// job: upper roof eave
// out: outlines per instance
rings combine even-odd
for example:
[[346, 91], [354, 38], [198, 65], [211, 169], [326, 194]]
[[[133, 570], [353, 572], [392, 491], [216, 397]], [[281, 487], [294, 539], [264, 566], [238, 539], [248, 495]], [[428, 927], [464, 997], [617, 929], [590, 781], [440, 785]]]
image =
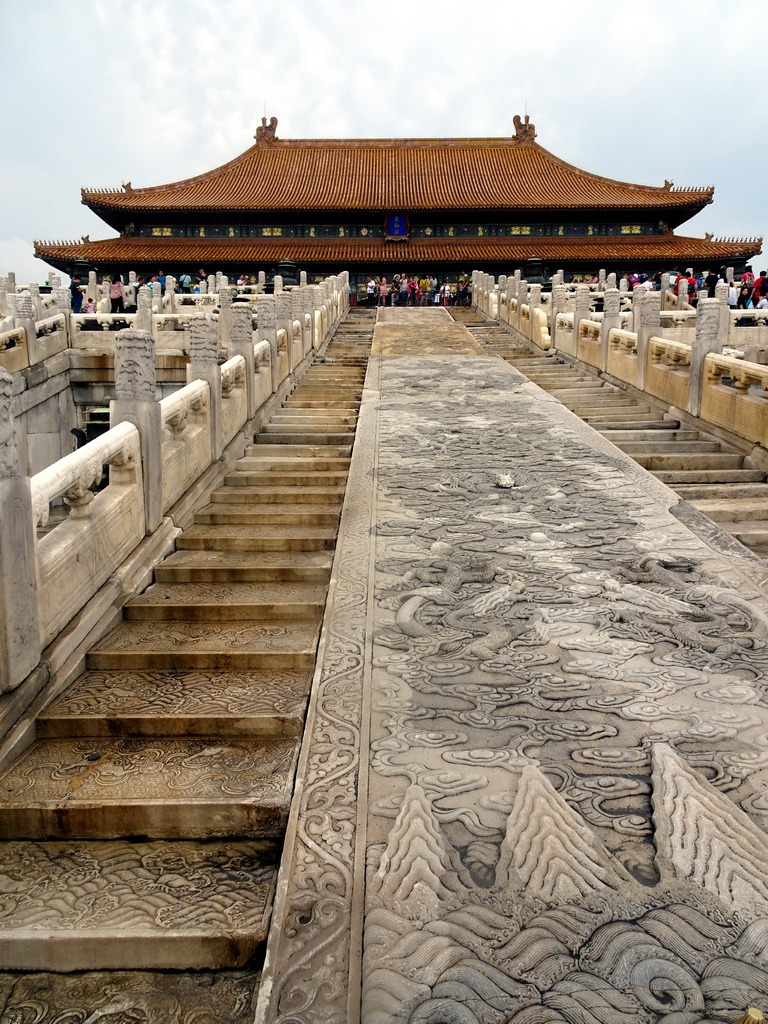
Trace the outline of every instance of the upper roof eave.
[[[81, 189], [82, 201], [88, 206], [105, 210], [182, 212], [219, 209], [276, 211], [287, 209], [391, 209], [393, 204], [386, 188], [405, 196], [409, 189], [421, 201], [396, 205], [403, 209], [454, 209], [456, 201], [424, 201], [424, 197], [455, 192], [450, 180], [452, 170], [462, 184], [469, 172], [479, 176], [478, 195], [488, 195], [490, 182], [491, 201], [462, 203], [465, 209], [525, 208], [518, 202], [509, 203], [510, 196], [526, 187], [509, 180], [512, 167], [504, 167], [491, 155], [497, 150], [526, 155], [517, 161], [541, 193], [528, 207], [533, 209], [614, 208], [686, 208], [711, 201], [714, 188], [674, 189], [670, 182], [654, 186], [619, 181], [584, 170], [559, 158], [531, 139], [521, 140], [515, 136], [496, 138], [413, 139], [314, 139], [260, 141], [229, 161], [209, 171], [168, 184], [134, 189], [129, 183], [121, 189]], [[302, 205], [296, 202], [296, 175], [286, 173], [303, 162], [320, 169], [315, 177], [336, 175], [336, 181], [313, 183], [314, 194], [331, 198]], [[382, 202], [373, 205], [355, 199], [366, 184], [361, 169], [370, 176], [378, 172]], [[291, 189], [264, 189], [257, 172], [270, 166], [290, 179]], [[363, 155], [377, 152], [402, 155], [375, 160]], [[264, 202], [264, 192], [287, 201]], [[231, 201], [226, 203], [215, 187], [218, 182]], [[557, 197], [548, 204], [540, 202], [541, 194]], [[403, 166], [413, 180], [403, 185]], [[573, 188], [582, 193], [569, 200], [567, 193]], [[251, 202], [240, 200], [249, 194], [258, 194]], [[508, 180], [499, 183], [500, 171]], [[506, 201], [497, 201], [502, 192]]]

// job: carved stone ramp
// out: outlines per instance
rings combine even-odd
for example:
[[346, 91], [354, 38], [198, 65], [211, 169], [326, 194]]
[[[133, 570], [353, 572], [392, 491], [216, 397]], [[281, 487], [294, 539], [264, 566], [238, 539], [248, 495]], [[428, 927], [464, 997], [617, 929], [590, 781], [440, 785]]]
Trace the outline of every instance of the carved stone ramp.
[[664, 411], [628, 394], [587, 368], [577, 368], [555, 355], [535, 354], [531, 346], [509, 345], [510, 334], [499, 327], [477, 329], [472, 326], [471, 331], [489, 350], [501, 355], [525, 375], [602, 433], [617, 446], [738, 541], [763, 557], [768, 556], [768, 484], [762, 471], [745, 466], [746, 452], [739, 451], [722, 439], [698, 430], [684, 428]]
[[279, 883], [256, 1019], [261, 1024], [365, 1023], [370, 1024], [706, 1024], [735, 1021], [748, 1006], [768, 1003], [767, 757], [768, 598], [763, 563], [739, 547], [725, 553], [674, 493], [538, 386], [489, 353], [443, 310], [381, 310], [364, 394]]
[[[35, 741], [0, 776], [0, 973], [0, 992], [0, 1019], [51, 1024], [74, 1020], [250, 1023], [332, 562], [359, 402], [346, 401], [344, 412], [298, 408], [309, 443], [261, 434], [178, 540], [177, 550], [157, 568], [155, 583], [125, 606], [121, 623], [87, 654], [86, 671], [37, 717]], [[364, 366], [338, 369], [344, 394], [361, 391]], [[306, 389], [336, 395], [337, 381], [322, 380], [309, 368]], [[303, 394], [303, 381], [284, 405], [290, 413]], [[362, 336], [355, 349], [361, 356], [367, 349]], [[159, 971], [201, 972], [162, 975]]]

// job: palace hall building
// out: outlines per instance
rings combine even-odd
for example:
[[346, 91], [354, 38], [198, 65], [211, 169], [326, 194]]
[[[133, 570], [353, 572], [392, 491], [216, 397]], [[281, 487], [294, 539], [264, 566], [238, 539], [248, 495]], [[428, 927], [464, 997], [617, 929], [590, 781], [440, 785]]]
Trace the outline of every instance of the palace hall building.
[[761, 239], [692, 238], [675, 231], [712, 200], [714, 189], [629, 184], [590, 173], [561, 160], [538, 144], [533, 123], [515, 116], [515, 134], [507, 138], [294, 140], [277, 138], [277, 118], [263, 119], [251, 148], [216, 169], [172, 184], [140, 188], [82, 189], [82, 201], [120, 235], [99, 241], [35, 242], [36, 255], [59, 270], [94, 269], [103, 274], [136, 270], [139, 274], [220, 271], [231, 277], [272, 270], [286, 261], [307, 272], [310, 281], [346, 268], [359, 288], [370, 274], [391, 276], [400, 271], [454, 280], [463, 272], [511, 273], [533, 258], [551, 272], [596, 273], [599, 268], [619, 272], [734, 266], [737, 270], [760, 251]]

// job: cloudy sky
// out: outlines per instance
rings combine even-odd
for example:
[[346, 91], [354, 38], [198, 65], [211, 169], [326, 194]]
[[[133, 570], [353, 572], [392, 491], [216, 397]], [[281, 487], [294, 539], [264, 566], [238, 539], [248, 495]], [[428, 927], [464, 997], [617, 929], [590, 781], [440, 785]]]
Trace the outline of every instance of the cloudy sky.
[[46, 280], [48, 266], [32, 257], [32, 240], [111, 236], [113, 232], [80, 203], [80, 186], [160, 185], [208, 170], [248, 148], [262, 114], [279, 117], [278, 136], [286, 138], [509, 136], [514, 114], [528, 110], [542, 145], [569, 162], [605, 176], [647, 184], [716, 185], [715, 203], [678, 231], [693, 235], [768, 235], [766, 184], [768, 133], [765, 128], [766, 40], [754, 3], [581, 4], [559, 0], [522, 4], [487, 0], [390, 3], [336, 0], [0, 0], [0, 37], [3, 43], [0, 273], [15, 269], [18, 281]]

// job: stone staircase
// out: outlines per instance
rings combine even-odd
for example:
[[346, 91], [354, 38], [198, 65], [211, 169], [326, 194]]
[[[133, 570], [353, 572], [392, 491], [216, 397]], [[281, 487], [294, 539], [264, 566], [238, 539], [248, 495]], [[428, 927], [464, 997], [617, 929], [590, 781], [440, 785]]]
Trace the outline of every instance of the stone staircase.
[[637, 398], [600, 377], [596, 371], [575, 367], [557, 355], [535, 353], [531, 345], [516, 340], [509, 331], [483, 318], [474, 311], [451, 311], [487, 349], [505, 359], [609, 439], [637, 462], [757, 554], [768, 558], [768, 486], [764, 471], [745, 466], [746, 455], [724, 441], [699, 430], [685, 427], [653, 402]]
[[250, 1023], [304, 720], [375, 313], [366, 311], [350, 316], [246, 454], [178, 538], [175, 551], [158, 566], [154, 584], [126, 605], [121, 623], [88, 653], [84, 673], [36, 719], [36, 740], [0, 776], [0, 972], [0, 1018], [43, 991], [47, 1010], [34, 1021], [86, 1020], [97, 1010], [111, 1021], [209, 1020]]

